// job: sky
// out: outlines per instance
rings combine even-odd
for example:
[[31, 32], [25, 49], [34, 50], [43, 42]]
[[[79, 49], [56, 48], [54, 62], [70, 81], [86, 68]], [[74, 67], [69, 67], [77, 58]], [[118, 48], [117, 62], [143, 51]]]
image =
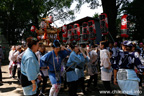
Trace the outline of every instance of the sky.
[[[102, 6], [99, 7], [95, 9], [90, 9], [88, 6], [90, 5], [86, 3], [87, 4], [82, 5], [81, 9], [79, 10], [81, 11], [75, 14], [75, 19], [70, 21], [67, 21], [63, 22], [59, 20], [54, 22], [57, 26], [58, 27], [60, 27], [64, 25], [64, 24], [68, 24], [72, 22], [80, 19], [88, 16], [90, 17], [94, 16], [95, 13], [101, 14], [103, 11], [103, 10]], [[71, 9], [74, 9], [76, 4], [76, 2], [74, 2], [71, 6], [70, 10]], [[102, 3], [100, 1], [102, 0], [99, 0], [100, 4]]]

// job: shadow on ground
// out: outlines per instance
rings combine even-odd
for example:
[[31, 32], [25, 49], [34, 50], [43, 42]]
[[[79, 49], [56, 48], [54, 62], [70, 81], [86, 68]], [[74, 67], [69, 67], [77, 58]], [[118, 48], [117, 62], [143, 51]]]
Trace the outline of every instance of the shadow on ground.
[[[4, 85], [0, 86], [0, 93], [2, 93], [6, 94], [10, 92], [11, 95], [13, 96], [17, 95], [15, 96], [23, 96], [23, 92], [21, 87], [20, 84], [17, 79], [15, 79], [9, 78], [8, 71], [8, 66], [2, 66], [3, 76], [3, 84]], [[97, 86], [94, 86], [92, 82], [91, 86], [89, 88], [85, 88], [88, 89], [87, 92], [89, 94], [85, 95], [86, 96], [107, 96], [104, 94], [100, 94], [100, 91], [104, 90], [104, 87], [101, 80], [100, 75], [100, 73], [98, 77], [98, 82]], [[68, 93], [68, 87], [64, 88], [64, 87], [63, 83], [60, 91], [60, 92], [58, 96], [69, 96]], [[48, 80], [47, 84], [48, 83], [45, 91], [45, 95], [48, 96], [49, 96], [49, 91], [51, 87], [51, 84], [49, 78]], [[111, 84], [112, 89], [115, 90], [120, 90], [118, 86]], [[80, 88], [78, 88], [78, 96], [84, 96], [83, 94], [84, 93], [82, 93]], [[86, 73], [85, 86], [87, 86], [88, 81], [87, 79], [88, 75]], [[144, 88], [140, 91], [143, 93], [139, 95], [141, 96], [144, 96]], [[112, 95], [115, 96], [122, 96], [124, 95], [117, 94]], [[4, 96], [6, 96], [5, 94]], [[41, 90], [41, 87], [40, 88]]]
[[16, 87], [11, 87], [7, 88], [0, 88], [0, 91], [3, 92], [7, 92], [12, 91], [16, 89]]

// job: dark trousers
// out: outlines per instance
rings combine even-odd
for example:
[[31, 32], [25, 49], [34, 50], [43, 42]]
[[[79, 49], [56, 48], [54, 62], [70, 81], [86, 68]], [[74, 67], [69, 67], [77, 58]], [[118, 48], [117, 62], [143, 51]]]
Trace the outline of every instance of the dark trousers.
[[97, 84], [97, 74], [93, 74], [95, 75], [90, 76], [90, 78], [88, 82], [88, 86], [89, 88], [91, 84], [94, 79], [94, 85], [96, 88]]
[[12, 67], [12, 77], [15, 78], [16, 71], [17, 67], [17, 66], [18, 65]]
[[0, 68], [0, 81], [2, 81], [2, 76], [1, 65]]
[[140, 78], [139, 86], [142, 87], [142, 85], [143, 75], [142, 74], [138, 74], [139, 80]]
[[78, 84], [81, 89], [82, 89], [83, 93], [85, 93], [85, 88], [84, 81], [84, 77], [82, 77], [78, 80]]
[[20, 69], [19, 67], [17, 72], [19, 81], [20, 81], [21, 71], [21, 67]]
[[79, 96], [75, 93], [77, 93], [77, 81], [72, 81], [74, 82], [68, 82], [69, 92], [69, 96]]
[[44, 93], [47, 83], [47, 81], [48, 77], [42, 77], [43, 79], [42, 83], [43, 83], [42, 88], [41, 92], [42, 90], [42, 93]]
[[62, 75], [61, 79], [62, 77], [62, 81], [64, 85], [64, 89], [67, 89], [67, 86], [66, 75], [63, 77]]
[[[111, 86], [110, 85], [110, 81], [103, 81], [103, 85], [104, 85], [106, 91], [108, 91], [112, 92]], [[106, 96], [112, 96], [112, 94], [106, 94]]]

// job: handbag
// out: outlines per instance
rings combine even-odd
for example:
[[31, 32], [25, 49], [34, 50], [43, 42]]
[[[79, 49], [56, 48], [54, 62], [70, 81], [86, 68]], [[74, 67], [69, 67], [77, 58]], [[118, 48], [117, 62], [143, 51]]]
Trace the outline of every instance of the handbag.
[[59, 82], [61, 77], [60, 78], [60, 74], [57, 72], [55, 72], [56, 81]]
[[52, 51], [53, 59], [53, 63], [55, 74], [56, 81], [59, 82], [60, 80], [60, 73], [62, 72], [57, 72], [56, 70], [54, 57], [54, 53]]
[[118, 81], [119, 80], [127, 80], [127, 73], [126, 69], [120, 69], [117, 74]]

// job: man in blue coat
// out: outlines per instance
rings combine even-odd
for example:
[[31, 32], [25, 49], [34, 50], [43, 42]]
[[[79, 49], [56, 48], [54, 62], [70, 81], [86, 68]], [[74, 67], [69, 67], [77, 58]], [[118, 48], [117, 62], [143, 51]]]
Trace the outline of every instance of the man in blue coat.
[[65, 47], [60, 47], [60, 42], [57, 40], [55, 40], [53, 44], [53, 50], [50, 52], [41, 57], [40, 62], [40, 67], [44, 67], [47, 66], [49, 67], [48, 74], [49, 72], [49, 76], [52, 86], [50, 90], [49, 96], [57, 96], [61, 87], [61, 79], [60, 74], [61, 76], [60, 72], [61, 74], [61, 63], [64, 58], [71, 53], [71, 50], [69, 49], [63, 48]]

